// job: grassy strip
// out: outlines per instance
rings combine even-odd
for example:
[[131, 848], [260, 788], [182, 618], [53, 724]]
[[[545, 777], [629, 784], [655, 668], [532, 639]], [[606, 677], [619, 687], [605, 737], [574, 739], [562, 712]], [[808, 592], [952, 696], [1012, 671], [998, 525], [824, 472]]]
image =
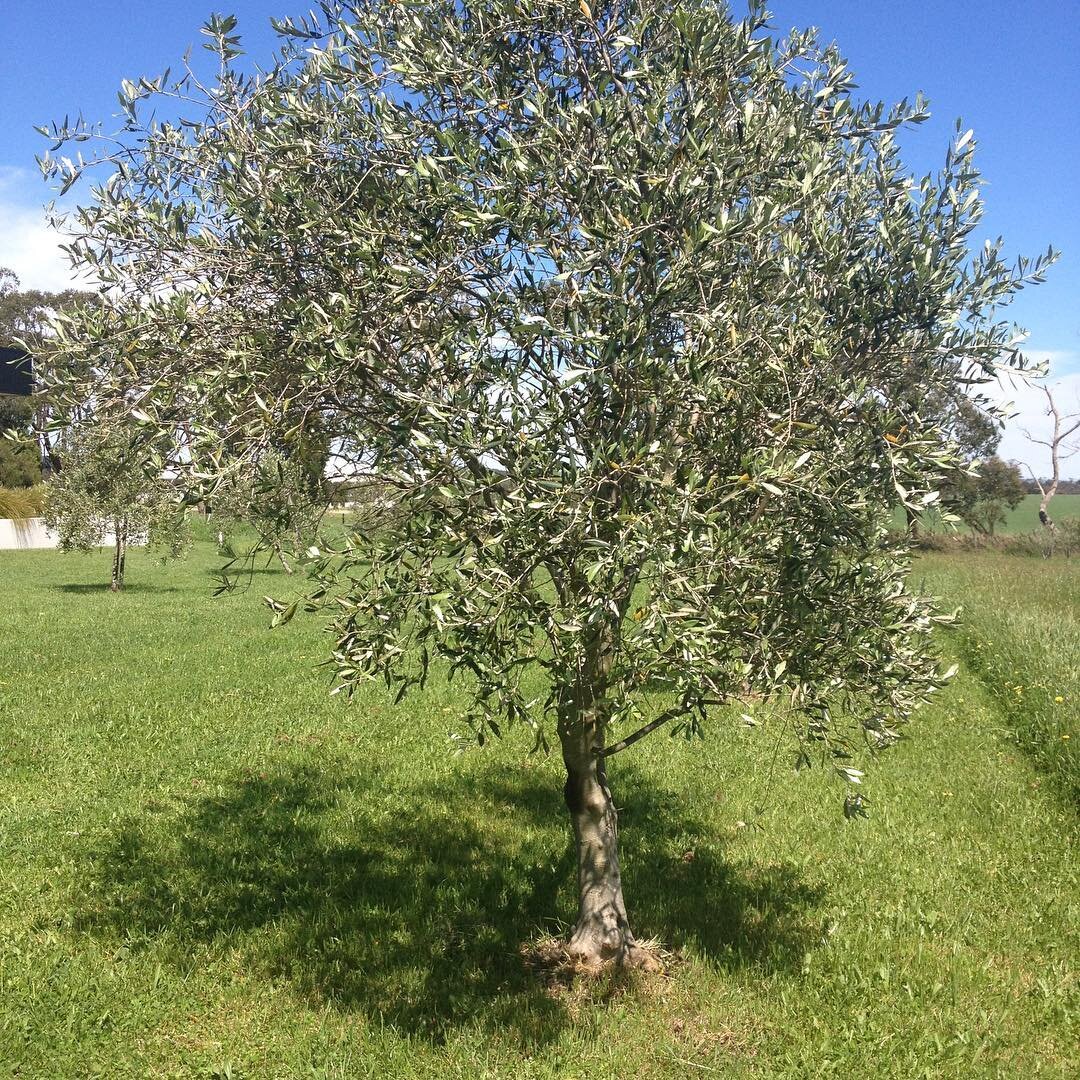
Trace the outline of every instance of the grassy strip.
[[982, 680], [1005, 719], [1014, 738], [1073, 806], [1080, 807], [1080, 559], [1050, 563], [984, 554], [979, 556], [925, 557], [920, 564], [931, 588], [966, 603], [967, 609], [955, 640], [970, 670]]
[[[1076, 964], [1080, 904], [1074, 817], [1007, 736], [999, 697], [965, 672], [868, 776], [872, 819], [850, 825], [839, 813], [842, 790], [826, 772], [792, 773], [789, 753], [773, 754], [778, 732], [721, 716], [704, 745], [655, 736], [612, 761], [612, 783], [620, 804], [628, 901], [638, 934], [658, 937], [675, 954], [670, 979], [549, 989], [521, 962], [520, 947], [570, 920], [574, 898], [557, 759], [529, 757], [526, 733], [456, 759], [446, 749], [465, 702], [442, 683], [396, 707], [376, 688], [348, 704], [326, 695], [323, 634], [307, 619], [271, 634], [257, 596], [295, 587], [271, 567], [248, 592], [211, 600], [213, 551], [199, 544], [189, 562], [161, 568], [143, 552], [133, 552], [127, 595], [107, 594], [107, 558], [0, 552], [0, 656], [0, 1077], [542, 1077], [1073, 1076], [1079, 1035]], [[926, 571], [974, 614], [995, 606], [998, 583], [974, 562], [969, 579], [952, 559]], [[1063, 590], [1058, 577], [1021, 601], [1037, 612]]]

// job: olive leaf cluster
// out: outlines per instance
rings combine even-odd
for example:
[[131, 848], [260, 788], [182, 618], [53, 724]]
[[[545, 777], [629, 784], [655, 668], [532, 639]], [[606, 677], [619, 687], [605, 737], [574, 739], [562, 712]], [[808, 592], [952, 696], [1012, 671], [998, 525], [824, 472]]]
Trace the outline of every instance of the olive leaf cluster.
[[271, 449], [249, 468], [232, 472], [216, 483], [212, 502], [208, 506], [210, 520], [222, 549], [231, 550], [238, 530], [246, 526], [253, 530], [257, 538], [255, 551], [266, 551], [276, 556], [287, 573], [293, 574], [292, 560], [303, 554], [317, 539], [328, 496], [321, 476], [313, 478], [310, 471], [302, 463]]
[[317, 427], [358, 483], [366, 478], [394, 492], [393, 524], [322, 554], [312, 604], [336, 611], [334, 663], [344, 687], [375, 677], [404, 692], [439, 658], [475, 688], [477, 736], [519, 719], [543, 737], [549, 717], [590, 716], [599, 748], [609, 724], [624, 734], [670, 720], [697, 731], [711, 705], [753, 693], [794, 706], [796, 736], [842, 760], [852, 745], [884, 746], [939, 680], [930, 639], [933, 610], [906, 587], [908, 557], [885, 534], [891, 507], [929, 505], [953, 454], [940, 425], [917, 402], [1021, 361], [1018, 333], [999, 310], [1053, 258], [1005, 263], [998, 244], [968, 250], [983, 207], [971, 133], [958, 132], [937, 175], [915, 180], [902, 166], [894, 133], [926, 116], [924, 103], [860, 104], [843, 57], [804, 32], [777, 39], [759, 5], [739, 20], [717, 1], [359, 0], [278, 23], [282, 49], [270, 69], [245, 75], [234, 19], [215, 18], [206, 31], [220, 71], [206, 81], [193, 68], [123, 87], [124, 129], [109, 138], [75, 124], [50, 131], [56, 142], [100, 147], [87, 158], [46, 157], [45, 170], [65, 186], [96, 175], [93, 200], [75, 215], [71, 255], [105, 281], [107, 303], [60, 318], [54, 343], [98, 400], [135, 400], [147, 444], [208, 498], [231, 470], [255, 469], [268, 448], [298, 446]]

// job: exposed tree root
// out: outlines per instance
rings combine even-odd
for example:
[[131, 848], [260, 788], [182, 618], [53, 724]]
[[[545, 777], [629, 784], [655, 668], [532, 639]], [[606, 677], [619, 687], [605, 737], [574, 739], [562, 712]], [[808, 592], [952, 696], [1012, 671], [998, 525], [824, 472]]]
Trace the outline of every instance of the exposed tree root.
[[655, 941], [635, 942], [618, 954], [605, 957], [573, 951], [566, 940], [552, 937], [522, 946], [520, 952], [526, 967], [537, 974], [550, 991], [567, 988], [579, 979], [594, 980], [604, 976], [628, 974], [662, 975], [666, 972], [670, 958]]

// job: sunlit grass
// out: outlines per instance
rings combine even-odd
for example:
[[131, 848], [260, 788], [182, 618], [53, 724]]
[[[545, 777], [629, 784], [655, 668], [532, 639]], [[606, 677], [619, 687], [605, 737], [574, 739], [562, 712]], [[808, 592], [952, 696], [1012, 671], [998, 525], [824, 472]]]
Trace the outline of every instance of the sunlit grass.
[[[1012, 535], [1037, 532], [1041, 528], [1038, 515], [1040, 500], [1039, 495], [1026, 495], [1018, 506], [1007, 511], [1005, 521], [995, 530], [1000, 535]], [[1062, 522], [1068, 519], [1080, 518], [1080, 494], [1061, 494], [1054, 497], [1050, 505], [1050, 515], [1057, 521]], [[937, 515], [930, 513], [924, 516], [923, 527], [935, 531], [944, 531], [945, 527]], [[898, 509], [894, 515], [894, 525], [898, 528], [904, 527], [905, 519], [902, 510]], [[970, 532], [965, 525], [957, 525], [957, 529], [962, 533]]]
[[968, 666], [989, 692], [1019, 745], [1025, 748], [1072, 805], [1080, 805], [1080, 559], [1045, 561], [986, 553], [928, 557], [920, 564], [928, 586], [966, 607], [955, 641]]
[[162, 568], [141, 552], [132, 556], [125, 595], [107, 594], [108, 558], [0, 552], [0, 1075], [27, 1077], [296, 1077], [1073, 1076], [1076, 1066], [1078, 871], [1060, 748], [1076, 728], [1078, 563], [975, 557], [926, 559], [920, 568], [930, 587], [969, 609], [967, 625], [944, 642], [965, 661], [958, 680], [866, 778], [871, 820], [845, 823], [837, 779], [816, 770], [795, 775], [774, 730], [718, 720], [705, 744], [655, 736], [613, 760], [612, 781], [620, 807], [628, 900], [638, 936], [657, 936], [673, 955], [667, 979], [587, 985], [554, 994], [521, 962], [521, 947], [571, 920], [575, 901], [557, 758], [530, 757], [527, 733], [455, 758], [447, 737], [459, 726], [465, 702], [441, 682], [396, 707], [376, 689], [352, 701], [329, 696], [320, 624], [302, 618], [272, 634], [258, 596], [296, 587], [276, 570], [256, 575], [248, 592], [212, 599], [214, 551], [201, 543], [187, 563]]

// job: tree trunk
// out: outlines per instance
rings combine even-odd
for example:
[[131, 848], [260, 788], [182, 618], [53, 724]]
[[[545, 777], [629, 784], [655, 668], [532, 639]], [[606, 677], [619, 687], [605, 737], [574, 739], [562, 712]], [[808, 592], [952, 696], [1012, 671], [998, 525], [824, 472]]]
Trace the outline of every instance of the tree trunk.
[[125, 524], [117, 520], [114, 524], [114, 554], [110, 589], [114, 592], [122, 590], [124, 586], [124, 577], [126, 554], [126, 545], [127, 541]]
[[636, 943], [628, 922], [622, 888], [618, 854], [617, 814], [606, 780], [604, 761], [596, 752], [603, 746], [604, 723], [595, 709], [583, 708], [576, 701], [560, 716], [559, 733], [567, 777], [564, 793], [573, 826], [577, 852], [579, 904], [577, 921], [566, 950], [572, 958], [594, 967], [609, 961], [621, 966], [656, 967], [656, 963], [651, 954]]

